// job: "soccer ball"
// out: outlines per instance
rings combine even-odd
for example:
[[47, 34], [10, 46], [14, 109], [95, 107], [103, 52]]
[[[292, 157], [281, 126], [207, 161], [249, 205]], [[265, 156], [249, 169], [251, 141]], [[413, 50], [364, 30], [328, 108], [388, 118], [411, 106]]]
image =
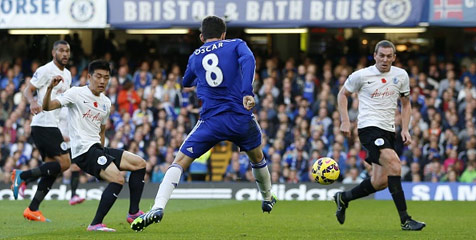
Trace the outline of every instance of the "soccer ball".
[[339, 166], [338, 165], [336, 161], [331, 158], [327, 157], [326, 157], [318, 159], [313, 165], [312, 168], [312, 175], [315, 181], [321, 184], [326, 185], [330, 184], [337, 180], [339, 176], [340, 172]]

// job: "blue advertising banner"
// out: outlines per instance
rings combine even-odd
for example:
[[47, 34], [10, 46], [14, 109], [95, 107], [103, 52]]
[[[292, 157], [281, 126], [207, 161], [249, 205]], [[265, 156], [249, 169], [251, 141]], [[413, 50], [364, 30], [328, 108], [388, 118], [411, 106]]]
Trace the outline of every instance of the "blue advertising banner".
[[[402, 186], [407, 200], [424, 201], [476, 201], [476, 184], [458, 183], [413, 183], [403, 182]], [[375, 199], [380, 200], [392, 200], [392, 197], [388, 189], [375, 193]]]
[[115, 28], [160, 28], [183, 27], [198, 27], [202, 18], [208, 15], [215, 15], [226, 18], [229, 27], [310, 27], [314, 26], [325, 27], [403, 26], [416, 26], [421, 20], [423, 12], [428, 12], [427, 6], [428, 0], [341, 0], [337, 1], [331, 0], [280, 0], [276, 1], [268, 0], [108, 0], [108, 23]]
[[472, 27], [476, 26], [476, 0], [430, 0], [429, 15], [429, 21], [430, 25], [445, 26], [461, 26]]

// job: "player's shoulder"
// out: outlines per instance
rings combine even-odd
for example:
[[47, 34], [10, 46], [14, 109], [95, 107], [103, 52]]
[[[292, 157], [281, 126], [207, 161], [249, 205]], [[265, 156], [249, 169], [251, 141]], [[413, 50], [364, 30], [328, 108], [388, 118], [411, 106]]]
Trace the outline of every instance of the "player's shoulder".
[[66, 76], [71, 76], [71, 73], [69, 69], [65, 68], [64, 67], [64, 72]]
[[110, 99], [103, 93], [100, 94], [101, 101], [103, 101], [109, 108], [111, 105], [112, 104]]
[[83, 89], [87, 86], [73, 86], [67, 90], [68, 92], [76, 94], [80, 94], [80, 93], [84, 92], [85, 89]]
[[240, 43], [244, 43], [245, 41], [239, 38], [235, 38], [233, 39], [229, 39], [221, 40], [221, 42], [228, 43], [234, 43], [238, 44]]
[[246, 46], [246, 42], [243, 40], [239, 38], [235, 38], [233, 39], [229, 39], [221, 40], [220, 42], [224, 44], [229, 45], [237, 46], [241, 44], [245, 44]]
[[391, 66], [391, 69], [394, 74], [399, 75], [403, 74], [408, 75], [407, 71], [405, 69], [395, 66]]
[[48, 71], [52, 68], [52, 64], [55, 64], [52, 62], [53, 61], [49, 62], [37, 68], [34, 74], [34, 77], [38, 77], [38, 76], [43, 74]]
[[368, 76], [373, 74], [371, 67], [367, 67], [354, 71], [350, 76], [351, 78], [355, 80], [356, 79], [360, 79], [362, 77]]

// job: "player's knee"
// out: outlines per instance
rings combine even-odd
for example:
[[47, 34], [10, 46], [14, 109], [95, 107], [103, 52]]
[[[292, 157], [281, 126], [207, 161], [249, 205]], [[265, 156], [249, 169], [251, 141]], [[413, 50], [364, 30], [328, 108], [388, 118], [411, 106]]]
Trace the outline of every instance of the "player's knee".
[[401, 164], [400, 160], [396, 154], [392, 151], [383, 151], [381, 155], [381, 159], [385, 160], [383, 165], [388, 173], [388, 175], [400, 175], [401, 171]]
[[255, 163], [259, 163], [264, 157], [264, 156], [261, 150], [255, 149], [252, 150], [246, 153], [249, 157], [251, 162]]
[[137, 162], [136, 167], [138, 168], [135, 170], [138, 170], [146, 167], [146, 161], [144, 159], [140, 158]]
[[387, 168], [388, 174], [388, 175], [397, 176], [401, 174], [401, 163], [397, 156], [393, 157], [389, 160], [389, 163]]
[[125, 182], [124, 178], [120, 173], [115, 176], [114, 177], [111, 182], [117, 183], [123, 185]]
[[146, 161], [142, 158], [138, 156], [134, 156], [134, 158], [130, 160], [131, 170], [135, 171], [146, 167]]
[[385, 189], [388, 185], [388, 181], [386, 179], [380, 178], [375, 178], [371, 181], [373, 188], [374, 186], [374, 189], [378, 191], [381, 190]]
[[69, 169], [71, 164], [69, 161], [60, 161], [61, 172], [63, 172]]

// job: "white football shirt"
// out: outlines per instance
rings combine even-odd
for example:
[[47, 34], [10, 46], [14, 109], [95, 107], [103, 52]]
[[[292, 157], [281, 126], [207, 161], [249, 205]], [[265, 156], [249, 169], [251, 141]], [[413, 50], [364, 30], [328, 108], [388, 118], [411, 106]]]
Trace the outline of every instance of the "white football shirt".
[[388, 131], [395, 132], [395, 112], [397, 107], [398, 99], [402, 96], [407, 96], [410, 94], [409, 77], [405, 70], [397, 67], [392, 66], [389, 72], [381, 73], [374, 65], [357, 71], [350, 75], [344, 84], [344, 86], [349, 92], [358, 93], [359, 104], [358, 123], [358, 129], [371, 126], [378, 127]]
[[101, 139], [99, 134], [101, 129], [101, 125], [105, 125], [109, 116], [111, 105], [110, 99], [102, 93], [98, 96], [95, 96], [91, 91], [87, 85], [82, 87], [74, 87], [65, 92], [62, 96], [58, 96], [57, 99], [61, 104], [63, 106], [68, 108], [69, 133], [71, 144], [72, 158], [75, 158], [88, 151], [91, 146], [97, 143], [101, 143]]
[[[37, 90], [37, 103], [41, 106], [46, 92], [49, 85], [53, 77], [59, 75], [63, 77], [64, 81], [61, 81], [58, 85], [53, 88], [51, 95], [52, 100], [61, 95], [70, 88], [72, 79], [70, 71], [68, 69], [60, 70], [52, 61], [37, 69], [30, 81], [30, 82]], [[33, 116], [31, 126], [50, 127], [58, 127], [59, 120], [60, 108], [52, 111], [43, 111]]]

